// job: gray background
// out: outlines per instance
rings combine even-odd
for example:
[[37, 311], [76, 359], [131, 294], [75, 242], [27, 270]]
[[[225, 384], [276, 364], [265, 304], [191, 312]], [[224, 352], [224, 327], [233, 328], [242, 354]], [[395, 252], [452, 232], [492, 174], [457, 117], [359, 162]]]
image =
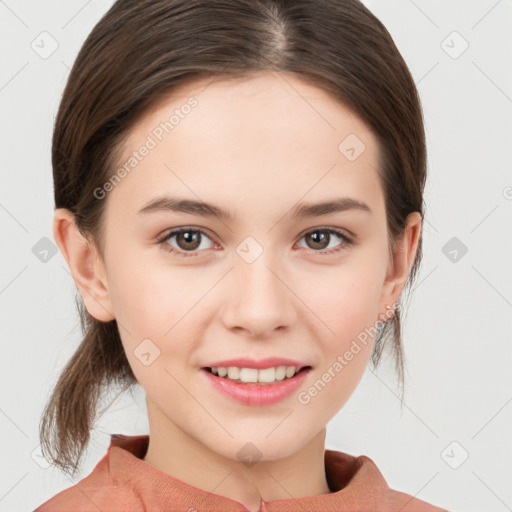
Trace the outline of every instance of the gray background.
[[[407, 370], [405, 404], [401, 412], [392, 365], [389, 359], [374, 373], [369, 367], [354, 395], [328, 426], [327, 447], [373, 458], [391, 487], [454, 511], [512, 511], [512, 345], [511, 341], [512, 285], [512, 174], [511, 170], [512, 94], [512, 2], [508, 0], [455, 1], [368, 0], [364, 1], [389, 30], [411, 70], [422, 97], [427, 133], [429, 172], [425, 198], [427, 205], [424, 259], [406, 319], [404, 333]], [[84, 39], [112, 2], [99, 0], [34, 2], [0, 1], [0, 34], [3, 60], [0, 73], [1, 141], [0, 219], [2, 232], [0, 303], [2, 334], [0, 425], [1, 430], [0, 511], [28, 511], [90, 473], [107, 448], [110, 433], [141, 434], [148, 432], [143, 391], [120, 397], [97, 424], [81, 473], [73, 481], [38, 458], [38, 423], [45, 402], [58, 374], [80, 341], [80, 332], [73, 299], [76, 289], [62, 255], [40, 252], [52, 244], [53, 195], [50, 154], [53, 121], [69, 70]]]

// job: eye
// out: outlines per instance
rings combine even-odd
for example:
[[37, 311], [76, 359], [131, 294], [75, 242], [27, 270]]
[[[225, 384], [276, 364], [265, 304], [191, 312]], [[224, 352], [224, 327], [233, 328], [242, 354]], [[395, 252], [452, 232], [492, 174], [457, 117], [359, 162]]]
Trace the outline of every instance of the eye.
[[[209, 238], [205, 231], [198, 229], [184, 227], [173, 230], [160, 239], [158, 241], [162, 249], [168, 252], [177, 254], [177, 255], [185, 257], [194, 256], [199, 256], [195, 251], [200, 248], [203, 249], [207, 249], [210, 247], [204, 247], [203, 238]], [[176, 237], [177, 248], [172, 246], [169, 241], [175, 237]], [[191, 252], [190, 255], [186, 253]]]
[[[204, 230], [187, 227], [181, 227], [173, 230], [157, 241], [163, 250], [183, 257], [198, 256], [198, 249], [207, 249], [212, 247], [204, 247], [203, 240], [205, 238], [212, 241]], [[336, 253], [353, 244], [353, 240], [340, 230], [332, 228], [317, 228], [306, 233], [301, 238], [306, 240], [314, 251], [322, 255]], [[329, 247], [333, 235], [343, 241], [333, 248], [335, 249], [323, 250]], [[178, 247], [174, 247], [170, 242], [175, 236]]]
[[[304, 234], [302, 238], [306, 240], [312, 249], [320, 249], [314, 251], [322, 255], [336, 253], [353, 244], [353, 240], [346, 235], [343, 231], [332, 228], [317, 228]], [[332, 234], [342, 240], [343, 242], [334, 247], [336, 248], [326, 251], [322, 249], [329, 248], [329, 244], [332, 240]]]

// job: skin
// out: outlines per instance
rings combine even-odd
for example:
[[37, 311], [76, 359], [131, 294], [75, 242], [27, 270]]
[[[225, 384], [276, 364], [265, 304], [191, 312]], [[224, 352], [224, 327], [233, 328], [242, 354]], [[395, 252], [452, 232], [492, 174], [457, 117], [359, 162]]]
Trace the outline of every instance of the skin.
[[[364, 372], [372, 351], [373, 337], [308, 404], [299, 403], [296, 393], [277, 404], [261, 407], [240, 404], [209, 386], [200, 368], [215, 360], [247, 356], [258, 360], [270, 356], [292, 357], [313, 367], [299, 392], [309, 389], [362, 332], [384, 316], [400, 296], [417, 249], [422, 216], [416, 212], [409, 216], [406, 231], [389, 254], [384, 197], [378, 174], [379, 163], [377, 138], [355, 114], [321, 90], [288, 73], [266, 73], [242, 79], [195, 82], [177, 91], [154, 107], [137, 123], [126, 142], [122, 162], [141, 146], [155, 127], [194, 95], [199, 104], [106, 196], [105, 259], [78, 233], [69, 210], [55, 210], [54, 235], [90, 314], [101, 322], [117, 319], [125, 352], [138, 381], [145, 391], [150, 429], [150, 442], [145, 462], [201, 489], [239, 501], [252, 511], [258, 511], [261, 502], [330, 493], [324, 469], [325, 427], [351, 396]], [[137, 211], [149, 200], [160, 194], [199, 199], [227, 208], [236, 218], [232, 221], [167, 211], [137, 216]], [[315, 218], [294, 218], [291, 213], [297, 202], [316, 202], [344, 196], [364, 201], [372, 211], [349, 210]], [[205, 230], [195, 256], [184, 257], [163, 250], [157, 239], [179, 226]], [[334, 234], [321, 246], [303, 235], [332, 226], [355, 236], [356, 243], [348, 245]], [[352, 162], [337, 147], [351, 132], [365, 143], [365, 151]], [[264, 251], [250, 264], [236, 253], [237, 246], [249, 235], [254, 238]], [[161, 353], [149, 366], [143, 365], [133, 350], [148, 337]], [[236, 454], [249, 441], [261, 451], [261, 459], [250, 468]], [[191, 245], [176, 235], [165, 243], [184, 253]], [[339, 252], [324, 254], [331, 249], [342, 247]]]

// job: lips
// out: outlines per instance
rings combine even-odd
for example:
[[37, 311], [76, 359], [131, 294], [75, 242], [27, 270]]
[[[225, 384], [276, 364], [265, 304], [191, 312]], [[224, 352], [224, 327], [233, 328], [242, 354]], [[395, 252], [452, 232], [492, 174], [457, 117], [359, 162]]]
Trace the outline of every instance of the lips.
[[[291, 378], [266, 384], [256, 383], [244, 383], [233, 381], [229, 379], [217, 376], [210, 372], [205, 368], [200, 372], [201, 376], [222, 395], [243, 405], [252, 406], [270, 406], [288, 398], [302, 386], [312, 367], [305, 367]], [[229, 361], [224, 361], [223, 364], [229, 363]]]
[[309, 366], [307, 363], [287, 358], [275, 357], [270, 357], [259, 360], [256, 360], [248, 358], [240, 358], [225, 360], [221, 360], [209, 363], [203, 367], [205, 369], [215, 367], [230, 367], [248, 368], [261, 369], [280, 366], [294, 366], [299, 370]]

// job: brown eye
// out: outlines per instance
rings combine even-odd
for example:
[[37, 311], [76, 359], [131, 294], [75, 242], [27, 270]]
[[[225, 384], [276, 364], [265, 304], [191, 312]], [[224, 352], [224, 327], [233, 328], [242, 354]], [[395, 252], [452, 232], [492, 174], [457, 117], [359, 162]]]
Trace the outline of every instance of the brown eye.
[[200, 244], [201, 240], [201, 234], [197, 231], [184, 231], [175, 235], [176, 237], [176, 242], [180, 249], [186, 250], [186, 251], [190, 250], [194, 250], [198, 248]]
[[[169, 252], [182, 256], [198, 256], [204, 239], [211, 240], [203, 230], [188, 228], [181, 228], [179, 229], [175, 229], [158, 241], [163, 249]], [[169, 242], [172, 238], [176, 239], [173, 245]], [[211, 247], [202, 247], [202, 249], [207, 249]]]
[[[342, 231], [331, 228], [326, 228], [322, 229], [318, 229], [306, 233], [303, 237], [307, 244], [308, 248], [312, 249], [316, 252], [319, 252], [325, 254], [329, 254], [341, 250], [346, 246], [352, 243], [351, 239], [345, 235]], [[336, 238], [341, 239], [342, 243], [336, 245], [339, 246], [333, 249], [325, 251], [329, 246], [332, 240]]]
[[306, 239], [312, 248], [321, 250], [326, 248], [331, 237], [330, 235], [324, 231], [316, 231], [306, 235]]

